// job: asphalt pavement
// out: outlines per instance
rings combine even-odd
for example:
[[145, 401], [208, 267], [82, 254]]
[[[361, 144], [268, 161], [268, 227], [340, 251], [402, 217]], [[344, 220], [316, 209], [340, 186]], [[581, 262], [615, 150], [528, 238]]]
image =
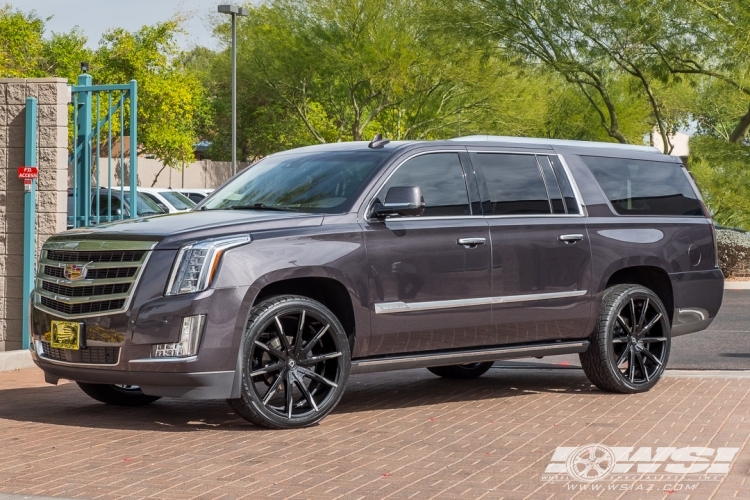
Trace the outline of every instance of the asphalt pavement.
[[[672, 350], [668, 364], [668, 369], [690, 370], [750, 370], [750, 290], [725, 290], [723, 303], [720, 311], [715, 320], [707, 330], [700, 332], [674, 338], [672, 342]], [[494, 368], [559, 368], [580, 369], [579, 355], [564, 355], [535, 359], [497, 362]]]

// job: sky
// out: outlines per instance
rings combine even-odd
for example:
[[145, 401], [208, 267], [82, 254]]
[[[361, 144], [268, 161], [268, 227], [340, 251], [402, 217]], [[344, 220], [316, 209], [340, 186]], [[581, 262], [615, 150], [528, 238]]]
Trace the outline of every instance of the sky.
[[110, 28], [119, 27], [134, 31], [145, 25], [169, 19], [177, 12], [186, 13], [187, 20], [183, 27], [188, 33], [177, 40], [181, 48], [186, 50], [198, 45], [216, 49], [219, 43], [211, 34], [208, 24], [209, 17], [215, 14], [218, 4], [231, 2], [218, 0], [7, 0], [13, 7], [26, 12], [35, 10], [42, 19], [53, 16], [46, 24], [47, 35], [52, 31], [66, 32], [78, 25], [84, 32], [88, 39], [88, 44], [92, 49], [97, 46], [102, 34]]

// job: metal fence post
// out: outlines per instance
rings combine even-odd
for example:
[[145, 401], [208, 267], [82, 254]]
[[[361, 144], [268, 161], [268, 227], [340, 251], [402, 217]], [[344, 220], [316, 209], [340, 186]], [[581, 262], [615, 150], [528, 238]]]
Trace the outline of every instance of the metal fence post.
[[130, 218], [137, 218], [137, 152], [138, 143], [137, 130], [137, 80], [131, 80], [130, 83], [130, 172]]
[[[92, 153], [89, 141], [91, 136], [92, 124], [92, 91], [78, 92], [77, 128], [76, 148], [80, 148], [80, 155], [78, 155], [75, 167], [77, 174], [77, 183], [75, 187], [77, 191], [77, 214], [81, 221], [74, 221], [74, 227], [88, 226], [90, 222], [91, 210], [91, 174], [90, 170]], [[92, 77], [87, 74], [81, 74], [78, 78], [78, 86], [92, 86]]]
[[[23, 248], [23, 288], [22, 307], [23, 311], [22, 326], [22, 350], [30, 347], [30, 315], [31, 295], [34, 287], [36, 238], [36, 195], [37, 179], [31, 179], [30, 189], [24, 192], [24, 225]], [[24, 166], [31, 167], [36, 166], [37, 162], [37, 99], [33, 97], [26, 98], [25, 131]]]

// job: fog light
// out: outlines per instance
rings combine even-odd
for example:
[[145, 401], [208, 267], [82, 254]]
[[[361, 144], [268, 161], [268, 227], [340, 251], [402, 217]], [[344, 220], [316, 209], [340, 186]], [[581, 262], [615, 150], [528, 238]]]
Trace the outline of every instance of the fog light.
[[153, 350], [153, 357], [182, 357], [193, 356], [197, 354], [198, 349], [206, 315], [183, 317], [180, 340], [178, 343], [162, 344], [154, 345]]

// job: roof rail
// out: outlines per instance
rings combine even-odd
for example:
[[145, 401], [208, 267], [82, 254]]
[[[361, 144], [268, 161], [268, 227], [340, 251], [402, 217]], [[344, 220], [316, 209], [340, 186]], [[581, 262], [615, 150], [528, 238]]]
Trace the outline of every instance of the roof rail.
[[633, 145], [627, 144], [573, 140], [550, 139], [502, 136], [480, 135], [474, 135], [472, 136], [458, 137], [449, 140], [459, 142], [495, 142], [512, 143], [530, 145], [537, 145], [579, 147], [610, 149], [615, 149], [656, 153], [662, 153], [658, 149], [652, 146]]

